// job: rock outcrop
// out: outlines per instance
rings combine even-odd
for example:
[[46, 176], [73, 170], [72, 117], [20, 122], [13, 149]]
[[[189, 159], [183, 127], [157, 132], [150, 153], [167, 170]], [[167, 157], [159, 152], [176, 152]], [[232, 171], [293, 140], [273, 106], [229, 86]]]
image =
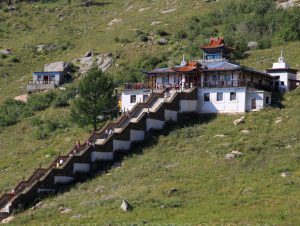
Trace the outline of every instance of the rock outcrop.
[[113, 64], [113, 58], [111, 53], [105, 53], [101, 54], [93, 53], [92, 51], [88, 51], [85, 55], [85, 56], [75, 59], [71, 62], [75, 65], [79, 67], [79, 73], [80, 75], [84, 75], [90, 70], [93, 68], [96, 68], [102, 71], [102, 72], [106, 72]]

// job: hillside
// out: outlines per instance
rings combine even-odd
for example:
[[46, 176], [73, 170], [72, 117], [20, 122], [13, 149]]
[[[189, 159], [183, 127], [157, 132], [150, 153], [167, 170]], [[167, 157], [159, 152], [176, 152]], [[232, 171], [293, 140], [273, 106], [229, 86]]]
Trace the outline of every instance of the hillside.
[[[169, 127], [169, 133], [157, 136], [150, 142], [136, 149], [134, 153], [123, 161], [122, 167], [113, 169], [109, 172], [84, 183], [76, 185], [66, 192], [42, 201], [42, 205], [36, 208], [17, 215], [11, 225], [34, 225], [44, 222], [54, 225], [63, 222], [67, 224], [78, 225], [94, 221], [97, 225], [136, 224], [181, 224], [186, 223], [194, 225], [203, 223], [210, 224], [227, 224], [256, 225], [260, 224], [281, 225], [299, 225], [299, 190], [300, 182], [298, 177], [300, 172], [299, 161], [299, 127], [297, 123], [300, 119], [299, 89], [291, 93], [287, 94], [283, 103], [286, 107], [282, 109], [267, 109], [261, 112], [247, 114], [245, 124], [234, 126], [232, 122], [238, 116], [226, 116], [210, 117], [200, 116], [189, 124], [182, 127]], [[119, 207], [124, 198], [135, 207], [132, 212], [122, 212]], [[243, 156], [232, 160], [225, 160], [223, 156], [233, 150], [243, 152]], [[291, 176], [284, 178], [280, 176], [284, 172], [291, 172]], [[69, 210], [65, 213], [59, 213], [64, 208]], [[240, 132], [247, 129], [250, 133]]]
[[[267, 109], [259, 113], [247, 114], [246, 123], [236, 127], [231, 122], [239, 116], [200, 117], [192, 123], [175, 127], [170, 124], [169, 133], [158, 135], [151, 141], [136, 149], [135, 153], [125, 159], [121, 168], [116, 168], [105, 174], [73, 187], [67, 192], [45, 199], [42, 206], [34, 210], [28, 210], [16, 216], [11, 225], [39, 225], [42, 221], [52, 225], [63, 223], [74, 225], [94, 222], [100, 225], [162, 223], [220, 224], [224, 223], [298, 225], [299, 185], [298, 149], [300, 145], [298, 123], [300, 90], [285, 95], [284, 109]], [[12, 54], [4, 57], [0, 53], [0, 104], [10, 97], [25, 93], [26, 84], [31, 77], [31, 72], [42, 70], [45, 63], [62, 60], [67, 61], [83, 56], [89, 49], [95, 52], [111, 52], [114, 58], [115, 66], [108, 71], [118, 81], [130, 74], [132, 68], [140, 72], [140, 65], [153, 66], [147, 60], [155, 57], [160, 59], [157, 65], [172, 65], [179, 63], [184, 52], [189, 59], [194, 57], [195, 48], [206, 40], [203, 37], [193, 41], [177, 38], [179, 34], [187, 28], [193, 16], [202, 16], [222, 6], [228, 0], [216, 1], [206, 1], [192, 0], [188, 3], [184, 0], [156, 1], [143, 0], [133, 1], [124, 0], [96, 1], [89, 7], [82, 7], [79, 0], [69, 2], [60, 0], [17, 4], [17, 9], [10, 11], [4, 7], [0, 9], [0, 49], [12, 49]], [[69, 120], [69, 107], [56, 108], [52, 105], [46, 109], [34, 112], [32, 116], [21, 118], [16, 124], [0, 128], [0, 194], [11, 190], [22, 178], [26, 178], [40, 165], [47, 166], [59, 153], [63, 154], [70, 150], [76, 140], [85, 140], [91, 131], [90, 127], [80, 128]], [[244, 65], [261, 70], [269, 68], [283, 49], [286, 60], [293, 68], [300, 69], [300, 41], [294, 41], [283, 43], [276, 43], [270, 48], [249, 50], [246, 57], [238, 61]], [[245, 155], [233, 161], [225, 161], [223, 156], [233, 150], [240, 150]], [[119, 207], [123, 199], [127, 199], [134, 207], [134, 212], [123, 213]], [[57, 127], [41, 138], [41, 128], [48, 126], [47, 122], [54, 122]], [[155, 42], [160, 38], [159, 31], [165, 31], [170, 34], [164, 38], [169, 41], [167, 45], [159, 45]], [[153, 42], [141, 42], [141, 32], [153, 38]], [[39, 52], [36, 47], [42, 44], [53, 46], [48, 50]], [[287, 178], [281, 178], [280, 173], [290, 171], [294, 174]], [[70, 213], [60, 213], [60, 207], [72, 209]], [[240, 132], [245, 129], [250, 131], [247, 135]], [[76, 77], [75, 84], [81, 79]], [[283, 119], [277, 124], [278, 117]]]
[[[8, 13], [4, 7], [0, 10], [0, 49], [12, 49], [12, 54], [5, 58], [0, 58], [0, 103], [10, 97], [14, 97], [25, 92], [27, 81], [31, 79], [31, 72], [42, 70], [45, 63], [64, 60], [69, 61], [83, 55], [89, 50], [104, 52], [113, 52], [115, 59], [117, 54], [121, 56], [116, 63], [121, 65], [134, 64], [142, 56], [146, 54], [161, 54], [167, 50], [169, 46], [148, 45], [144, 48], [136, 35], [137, 29], [155, 33], [160, 27], [173, 33], [183, 25], [186, 19], [193, 15], [197, 15], [206, 11], [216, 3], [206, 3], [195, 1], [190, 5], [185, 4], [184, 1], [176, 1], [158, 2], [154, 5], [145, 0], [130, 2], [124, 0], [120, 1], [111, 1], [104, 4], [100, 1], [94, 1], [98, 3], [88, 7], [81, 7], [79, 1], [72, 1], [70, 7], [67, 2], [61, 1], [44, 3], [36, 2], [31, 4], [23, 3], [18, 4], [17, 10]], [[66, 153], [74, 144], [75, 140], [84, 140], [89, 132], [89, 128], [79, 128], [68, 121], [69, 107], [59, 109], [51, 107], [42, 111], [36, 112], [34, 116], [23, 119], [17, 124], [9, 127], [1, 127], [0, 134], [0, 153], [2, 157], [0, 161], [0, 193], [8, 191], [24, 177], [30, 174], [38, 165], [47, 166], [56, 155]], [[39, 129], [34, 126], [32, 122], [36, 119], [54, 121], [65, 125], [44, 139], [37, 139], [35, 135]], [[54, 44], [58, 46], [56, 50], [37, 52], [35, 47], [40, 44]], [[115, 37], [129, 38], [132, 42], [123, 44], [115, 41]], [[112, 26], [107, 24], [115, 18], [122, 18], [121, 22]], [[162, 14], [163, 10], [177, 8], [177, 12]], [[149, 25], [154, 21], [162, 21], [157, 25]], [[63, 14], [63, 20], [57, 18], [57, 14]], [[72, 32], [70, 36], [65, 36], [66, 32]], [[19, 62], [11, 62], [15, 58], [19, 59]]]

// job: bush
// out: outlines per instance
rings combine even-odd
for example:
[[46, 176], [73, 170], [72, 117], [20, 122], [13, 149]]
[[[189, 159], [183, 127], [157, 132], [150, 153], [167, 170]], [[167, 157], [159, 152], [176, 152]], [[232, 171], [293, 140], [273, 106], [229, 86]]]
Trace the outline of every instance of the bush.
[[143, 34], [139, 36], [139, 40], [142, 42], [147, 42], [148, 40], [148, 39], [147, 35]]
[[176, 38], [179, 39], [186, 39], [188, 36], [186, 32], [182, 30], [180, 31], [178, 31], [175, 35]]
[[16, 57], [12, 57], [10, 60], [10, 62], [17, 63], [21, 62], [20, 61], [20, 59]]
[[27, 103], [27, 106], [33, 111], [38, 111], [43, 110], [49, 107], [51, 103], [54, 98], [54, 94], [52, 93], [48, 93], [50, 94], [35, 94], [30, 97]]
[[0, 126], [7, 126], [12, 125], [18, 122], [18, 121], [23, 114], [23, 110], [25, 106], [25, 104], [19, 101], [16, 101], [12, 99], [7, 99], [4, 103], [4, 104], [0, 106]]
[[119, 43], [126, 44], [130, 43], [130, 41], [127, 37], [123, 38], [115, 37], [115, 42]]
[[38, 117], [36, 117], [31, 120], [31, 124], [35, 129], [33, 132], [33, 136], [37, 139], [44, 139], [50, 135], [52, 133], [60, 129], [66, 128], [67, 126], [67, 124], [61, 122], [56, 120], [43, 120]]
[[[276, 7], [276, 4], [274, 0], [264, 0], [266, 1], [256, 0], [251, 1], [243, 0], [232, 0], [227, 2], [220, 8], [216, 9], [201, 17], [193, 17], [188, 25], [186, 30], [176, 33], [175, 37], [179, 39], [188, 38], [192, 41], [199, 39], [207, 38], [211, 36], [231, 36], [233, 47], [237, 49], [236, 57], [244, 57], [247, 49], [243, 44], [254, 40], [258, 40], [258, 47], [262, 49], [270, 48], [272, 43], [280, 44], [289, 41], [295, 41], [300, 40], [300, 29], [299, 25], [300, 15], [300, 8], [296, 7], [284, 10]], [[188, 36], [184, 33], [188, 31]], [[226, 41], [228, 45], [227, 38]]]
[[68, 106], [69, 104], [68, 102], [69, 98], [67, 94], [68, 93], [62, 92], [60, 93], [58, 93], [54, 99], [52, 103], [53, 107], [57, 108], [64, 107]]
[[168, 36], [169, 34], [169, 33], [161, 29], [160, 28], [157, 32], [158, 35], [163, 36]]

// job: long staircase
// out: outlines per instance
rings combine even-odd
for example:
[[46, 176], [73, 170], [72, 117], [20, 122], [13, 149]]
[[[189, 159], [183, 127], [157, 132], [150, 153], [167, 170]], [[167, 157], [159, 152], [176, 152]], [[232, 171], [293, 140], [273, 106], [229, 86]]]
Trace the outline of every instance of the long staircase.
[[107, 167], [113, 161], [121, 155], [128, 153], [134, 143], [142, 142], [150, 136], [152, 130], [162, 130], [167, 121], [177, 122], [183, 115], [197, 112], [197, 88], [180, 91], [171, 90], [167, 92], [164, 90], [158, 93], [153, 93], [146, 102], [137, 104], [128, 114], [123, 114], [115, 121], [107, 124], [99, 131], [93, 133], [84, 144], [75, 146], [67, 155], [59, 156], [46, 168], [38, 168], [26, 181], [22, 181], [13, 189], [11, 193], [4, 193], [0, 199], [0, 220], [8, 217], [16, 208], [23, 208], [31, 204], [40, 196], [55, 192], [67, 185], [83, 179], [89, 177], [92, 172], [96, 172]]

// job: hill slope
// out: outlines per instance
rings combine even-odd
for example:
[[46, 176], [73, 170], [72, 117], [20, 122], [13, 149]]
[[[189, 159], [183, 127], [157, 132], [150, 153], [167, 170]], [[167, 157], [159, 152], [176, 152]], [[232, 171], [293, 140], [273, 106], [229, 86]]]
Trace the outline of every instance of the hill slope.
[[[93, 222], [100, 225], [111, 224], [160, 224], [165, 223], [172, 224], [181, 224], [185, 223], [196, 224], [220, 224], [231, 223], [252, 225], [259, 224], [299, 225], [299, 202], [300, 194], [299, 190], [300, 182], [299, 178], [300, 170], [299, 162], [300, 130], [298, 123], [300, 119], [300, 90], [298, 89], [292, 93], [287, 94], [283, 103], [286, 108], [282, 109], [267, 109], [261, 112], [247, 114], [245, 124], [234, 126], [232, 122], [237, 116], [224, 115], [216, 117], [199, 116], [198, 119], [181, 128], [170, 127], [169, 133], [155, 137], [153, 141], [137, 148], [135, 153], [125, 159], [121, 168], [115, 168], [106, 174], [74, 187], [69, 191], [44, 200], [41, 207], [17, 215], [12, 225], [35, 225], [41, 222], [46, 222], [52, 225], [64, 222], [75, 225]], [[225, 154], [238, 149], [244, 156], [229, 161], [224, 159]], [[133, 211], [124, 213], [119, 207], [123, 199], [128, 200], [134, 207]], [[282, 178], [280, 174], [287, 171], [292, 173], [291, 177]], [[60, 208], [68, 208], [72, 210], [67, 213], [60, 213]], [[246, 129], [250, 133], [241, 133]]]

